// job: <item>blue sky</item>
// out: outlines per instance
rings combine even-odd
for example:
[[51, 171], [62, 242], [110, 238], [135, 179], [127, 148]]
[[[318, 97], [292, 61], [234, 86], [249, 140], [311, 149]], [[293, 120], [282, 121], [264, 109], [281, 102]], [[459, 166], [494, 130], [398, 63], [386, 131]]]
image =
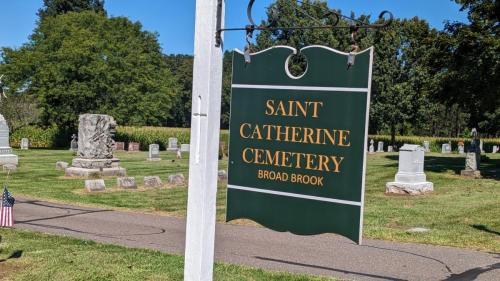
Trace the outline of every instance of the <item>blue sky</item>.
[[[159, 40], [164, 52], [168, 54], [174, 53], [193, 54], [195, 0], [105, 0], [105, 6], [110, 16], [125, 16], [134, 21], [141, 21], [145, 30], [159, 32]], [[460, 7], [450, 0], [328, 0], [329, 6], [341, 10], [349, 16], [351, 10], [358, 14], [369, 14], [375, 17], [383, 10], [390, 10], [396, 17], [407, 18], [417, 16], [428, 21], [432, 27], [442, 29], [445, 20], [458, 21], [467, 21], [465, 13], [459, 11]], [[36, 14], [38, 9], [42, 6], [43, 0], [0, 0], [0, 47], [18, 47], [25, 43], [35, 26], [37, 18]], [[226, 0], [226, 27], [241, 27], [247, 25], [246, 12], [247, 0]], [[243, 48], [245, 42], [243, 32], [227, 32], [225, 36], [225, 45], [226, 49]], [[264, 17], [266, 8], [273, 0], [256, 0], [254, 7], [254, 17], [257, 22]]]

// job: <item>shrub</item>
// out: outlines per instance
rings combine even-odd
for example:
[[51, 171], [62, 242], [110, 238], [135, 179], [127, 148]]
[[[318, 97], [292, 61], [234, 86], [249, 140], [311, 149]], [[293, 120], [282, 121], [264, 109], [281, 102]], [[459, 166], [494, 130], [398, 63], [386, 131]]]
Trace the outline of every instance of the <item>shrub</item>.
[[16, 130], [10, 137], [10, 143], [12, 147], [20, 147], [21, 139], [24, 138], [28, 138], [30, 148], [53, 148], [57, 147], [58, 140], [60, 133], [57, 127], [42, 128], [35, 126], [26, 126]]

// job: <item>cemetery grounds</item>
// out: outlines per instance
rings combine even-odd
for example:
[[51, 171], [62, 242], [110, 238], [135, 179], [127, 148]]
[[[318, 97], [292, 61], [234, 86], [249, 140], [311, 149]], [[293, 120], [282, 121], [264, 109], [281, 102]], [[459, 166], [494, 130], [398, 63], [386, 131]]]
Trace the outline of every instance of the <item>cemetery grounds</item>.
[[[458, 176], [464, 165], [464, 156], [456, 154], [446, 155], [435, 153], [427, 153], [425, 159], [425, 170], [428, 181], [434, 182], [435, 192], [419, 196], [405, 196], [385, 195], [385, 183], [393, 180], [398, 164], [398, 153], [379, 153], [368, 156], [365, 199], [364, 238], [449, 246], [492, 252], [500, 252], [500, 183], [500, 154], [488, 154], [481, 164], [483, 179], [471, 179]], [[139, 190], [123, 190], [116, 188], [116, 178], [106, 178], [106, 192], [86, 193], [82, 179], [66, 178], [63, 172], [55, 169], [55, 162], [60, 161], [72, 162], [72, 152], [65, 150], [30, 149], [14, 151], [20, 158], [20, 164], [17, 171], [8, 179], [10, 190], [17, 196], [87, 206], [105, 207], [113, 209], [181, 217], [186, 216], [187, 185], [176, 187], [167, 186], [157, 189], [146, 189], [141, 186], [143, 176], [159, 175], [165, 184], [169, 175], [180, 173], [188, 175], [188, 154], [184, 153], [182, 160], [176, 160], [174, 152], [161, 151], [161, 161], [147, 161], [148, 153], [143, 151], [135, 153], [115, 152], [129, 176], [136, 177], [139, 186]], [[3, 240], [0, 244], [0, 261], [10, 258], [15, 259], [16, 249], [30, 249], [23, 257], [22, 262], [10, 263], [0, 262], [0, 279], [13, 272], [14, 280], [31, 280], [36, 276], [38, 280], [84, 280], [135, 280], [140, 277], [146, 280], [178, 280], [182, 278], [183, 258], [154, 251], [129, 248], [17, 230], [0, 230]], [[251, 280], [327, 280], [331, 279], [280, 273], [272, 273], [235, 265], [217, 264], [215, 270], [215, 280], [231, 280], [231, 275]], [[221, 181], [218, 188], [217, 205], [217, 222], [225, 222], [225, 181]], [[423, 233], [411, 233], [406, 230], [415, 227], [423, 227], [431, 230]], [[227, 159], [219, 160], [219, 169], [227, 170]], [[258, 225], [250, 221], [239, 220], [234, 223]], [[96, 265], [107, 263], [106, 267]], [[88, 279], [93, 275], [97, 279]]]

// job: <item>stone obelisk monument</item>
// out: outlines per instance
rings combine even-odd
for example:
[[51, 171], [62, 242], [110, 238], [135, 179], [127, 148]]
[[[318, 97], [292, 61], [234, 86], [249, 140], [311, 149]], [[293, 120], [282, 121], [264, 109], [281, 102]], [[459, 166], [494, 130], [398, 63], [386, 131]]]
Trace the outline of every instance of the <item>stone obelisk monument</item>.
[[14, 165], [18, 166], [18, 156], [14, 154], [13, 153], [9, 143], [9, 135], [10, 131], [6, 121], [4, 117], [0, 113], [0, 166], [2, 166], [8, 164]]

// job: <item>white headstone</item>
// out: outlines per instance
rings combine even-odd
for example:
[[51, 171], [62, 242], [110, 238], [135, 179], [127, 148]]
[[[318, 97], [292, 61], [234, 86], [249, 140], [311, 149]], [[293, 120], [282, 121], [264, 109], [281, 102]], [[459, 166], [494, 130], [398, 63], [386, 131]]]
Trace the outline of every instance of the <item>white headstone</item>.
[[430, 145], [429, 141], [424, 141], [423, 143], [424, 151], [426, 152], [430, 152]]
[[181, 152], [189, 152], [190, 148], [190, 145], [188, 144], [181, 144]]
[[433, 191], [433, 183], [426, 181], [426, 176], [424, 172], [424, 148], [418, 145], [404, 144], [405, 145], [399, 149], [399, 159], [398, 172], [395, 177], [395, 181], [386, 183], [386, 192], [389, 193], [405, 194], [416, 195], [431, 191]]
[[21, 140], [20, 149], [24, 150], [28, 150], [29, 148], [29, 142], [28, 138], [22, 138]]
[[451, 153], [451, 145], [448, 143], [443, 143], [442, 146], [442, 152], [440, 153], [445, 154]]
[[160, 149], [158, 144], [150, 144], [149, 147], [149, 155], [147, 160], [152, 161], [157, 161], [161, 160], [160, 155]]
[[393, 146], [389, 145], [391, 146], [388, 146], [388, 152], [393, 152]]
[[499, 147], [496, 145], [494, 145], [492, 149], [492, 153], [497, 153], [499, 151]]
[[374, 147], [374, 143], [373, 138], [371, 141], [370, 139], [369, 154], [374, 154], [375, 152]]
[[458, 153], [460, 154], [464, 154], [465, 153], [464, 150], [464, 145], [460, 144], [458, 146]]
[[168, 144], [167, 151], [177, 151], [178, 147], [178, 139], [176, 138], [169, 138], [168, 140]]
[[218, 28], [224, 28], [224, 7], [225, 1], [213, 0], [196, 0], [196, 13], [192, 100], [192, 108], [190, 140], [191, 146], [189, 165], [189, 180], [187, 214], [184, 277], [184, 281], [209, 281], [213, 279], [214, 246], [215, 234], [216, 206], [218, 159], [222, 81], [223, 45], [217, 42], [215, 35]]
[[483, 140], [480, 140], [479, 149], [480, 147], [480, 152], [483, 153], [484, 153], [483, 144]]
[[384, 152], [384, 142], [380, 141], [379, 140], [378, 145], [377, 152]]

